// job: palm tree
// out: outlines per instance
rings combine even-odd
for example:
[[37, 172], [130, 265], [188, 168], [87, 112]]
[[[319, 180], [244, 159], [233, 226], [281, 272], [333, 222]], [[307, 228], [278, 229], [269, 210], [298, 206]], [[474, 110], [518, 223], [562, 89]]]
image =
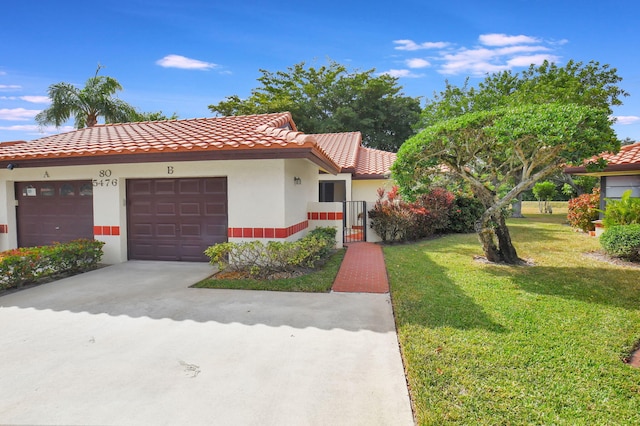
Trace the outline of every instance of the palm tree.
[[99, 65], [95, 76], [87, 80], [84, 88], [79, 89], [71, 84], [63, 82], [51, 85], [48, 90], [48, 95], [52, 102], [50, 107], [36, 115], [35, 120], [42, 126], [51, 124], [59, 127], [73, 116], [75, 120], [75, 127], [79, 129], [96, 125], [99, 117], [103, 117], [107, 123], [117, 123], [133, 121], [135, 109], [127, 103], [113, 96], [118, 91], [122, 90], [120, 83], [113, 78], [105, 76], [97, 76], [101, 66]]

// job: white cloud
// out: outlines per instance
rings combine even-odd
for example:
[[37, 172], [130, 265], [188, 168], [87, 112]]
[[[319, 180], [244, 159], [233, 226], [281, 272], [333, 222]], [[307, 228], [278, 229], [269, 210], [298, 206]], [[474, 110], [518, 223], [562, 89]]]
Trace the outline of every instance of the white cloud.
[[550, 62], [556, 62], [560, 59], [558, 56], [546, 54], [539, 54], [537, 55], [532, 55], [518, 56], [511, 59], [507, 61], [508, 68], [517, 67], [528, 67], [533, 64], [534, 65], [540, 65], [546, 60]]
[[537, 38], [529, 36], [521, 35], [512, 36], [504, 34], [484, 34], [479, 36], [480, 43], [486, 46], [503, 46], [523, 44], [536, 43], [541, 41]]
[[173, 55], [168, 55], [161, 59], [155, 63], [166, 68], [193, 69], [202, 70], [206, 70], [218, 67], [218, 64], [211, 63], [189, 58], [179, 55], [175, 55], [171, 54]]
[[421, 74], [416, 74], [407, 69], [393, 69], [380, 73], [384, 75], [389, 75], [393, 77], [400, 78], [404, 77], [405, 78], [418, 78], [424, 76]]
[[0, 90], [4, 91], [13, 90], [18, 90], [22, 88], [22, 86], [18, 85], [10, 85], [0, 84]]
[[0, 110], [0, 120], [17, 121], [25, 121], [33, 119], [41, 110], [33, 110], [21, 108], [17, 108], [11, 109], [4, 108]]
[[405, 61], [408, 67], [411, 68], [425, 68], [431, 66], [431, 64], [429, 61], [419, 58], [413, 58]]
[[48, 135], [61, 133], [75, 130], [74, 126], [62, 126], [57, 128], [50, 126], [41, 127], [35, 124], [29, 125], [20, 125], [4, 126], [0, 126], [0, 130], [13, 131], [17, 131], [29, 133], [40, 136], [44, 136]]
[[52, 102], [48, 96], [32, 96], [26, 95], [28, 96], [20, 96], [20, 99], [26, 101], [26, 102], [42, 104], [48, 104]]
[[[394, 40], [395, 50], [412, 51], [423, 49], [430, 49], [435, 50], [427, 59], [415, 58], [400, 59], [409, 69], [432, 67], [436, 69], [438, 73], [448, 75], [456, 75], [465, 74], [473, 76], [483, 76], [487, 74], [535, 65], [539, 65], [544, 61], [557, 62], [562, 58], [556, 54], [557, 47], [568, 42], [567, 40], [545, 40], [534, 36], [491, 33], [479, 35], [479, 43], [474, 46], [461, 46], [448, 42], [431, 42], [417, 43], [411, 39]], [[387, 74], [404, 77], [408, 76], [417, 77], [406, 69], [404, 70], [389, 70]]]
[[628, 125], [633, 124], [640, 122], [640, 117], [638, 116], [616, 116], [615, 118], [616, 120], [616, 124], [624, 125]]
[[32, 103], [38, 103], [49, 104], [51, 101], [49, 97], [45, 96], [0, 96], [0, 100], [11, 100], [13, 101], [17, 100], [21, 100]]
[[450, 45], [448, 42], [424, 42], [419, 44], [411, 40], [394, 40], [393, 43], [399, 45], [394, 48], [397, 50], [403, 50], [410, 51], [426, 49], [442, 49]]

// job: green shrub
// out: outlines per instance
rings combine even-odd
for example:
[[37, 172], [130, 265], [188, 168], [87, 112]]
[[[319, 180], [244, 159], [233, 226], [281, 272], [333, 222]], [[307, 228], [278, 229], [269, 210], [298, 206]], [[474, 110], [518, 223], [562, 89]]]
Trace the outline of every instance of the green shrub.
[[606, 206], [603, 221], [604, 228], [619, 225], [640, 224], [640, 198], [631, 197], [632, 191], [627, 189], [623, 194], [620, 200], [606, 199]]
[[336, 228], [325, 227], [314, 229], [301, 239], [294, 242], [285, 242], [271, 241], [265, 244], [257, 240], [237, 243], [229, 242], [214, 245], [205, 250], [205, 255], [210, 258], [210, 263], [217, 265], [220, 271], [228, 269], [234, 271], [243, 272], [257, 278], [266, 278], [277, 272], [290, 272], [299, 268], [315, 268], [329, 257], [336, 244]]
[[600, 188], [594, 188], [592, 194], [583, 194], [575, 198], [570, 199], [568, 203], [568, 212], [567, 217], [569, 222], [572, 227], [577, 228], [585, 232], [593, 231], [595, 228], [593, 221], [599, 218]]
[[632, 261], [640, 261], [640, 224], [633, 224], [629, 225], [617, 225], [605, 228], [605, 232], [600, 237], [600, 242], [605, 251], [612, 256], [618, 257]]
[[475, 232], [475, 225], [485, 211], [485, 209], [481, 202], [475, 197], [462, 194], [457, 194], [451, 208], [449, 224], [447, 231], [454, 233], [468, 233]]
[[24, 284], [36, 281], [42, 278], [62, 274], [72, 274], [96, 268], [103, 254], [102, 248], [105, 243], [101, 241], [81, 239], [65, 243], [59, 243], [49, 246], [13, 249], [0, 253], [0, 289], [18, 287]]

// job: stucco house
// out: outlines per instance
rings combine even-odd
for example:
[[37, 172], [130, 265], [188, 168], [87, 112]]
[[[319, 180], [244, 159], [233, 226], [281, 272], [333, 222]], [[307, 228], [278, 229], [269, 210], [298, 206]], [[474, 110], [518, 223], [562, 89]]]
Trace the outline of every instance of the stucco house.
[[225, 241], [262, 240], [289, 241], [299, 239], [316, 226], [336, 226], [340, 247], [344, 241], [364, 239], [375, 241], [377, 237], [366, 224], [366, 202], [375, 202], [377, 188], [389, 185], [389, 170], [396, 154], [363, 147], [360, 132], [310, 135], [299, 132], [290, 114], [284, 113], [103, 125], [45, 137], [31, 141], [0, 142], [0, 250], [82, 238], [95, 238], [105, 242], [105, 263], [120, 263], [129, 259], [158, 260], [206, 261], [202, 251], [212, 244]]
[[640, 141], [633, 144], [623, 146], [619, 152], [615, 154], [609, 153], [603, 153], [598, 156], [591, 159], [603, 158], [607, 161], [607, 165], [603, 170], [595, 172], [588, 171], [586, 165], [565, 168], [564, 172], [568, 174], [597, 176], [600, 178], [601, 198], [601, 209], [604, 210], [605, 204], [605, 198], [614, 199], [619, 199], [625, 191], [632, 190], [632, 197], [640, 197]]

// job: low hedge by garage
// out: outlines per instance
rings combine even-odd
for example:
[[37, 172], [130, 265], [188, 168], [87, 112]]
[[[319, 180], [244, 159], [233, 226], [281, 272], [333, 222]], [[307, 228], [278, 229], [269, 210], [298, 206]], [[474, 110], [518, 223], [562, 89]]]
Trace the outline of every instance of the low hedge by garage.
[[271, 241], [265, 244], [260, 241], [230, 242], [217, 244], [206, 249], [204, 254], [210, 258], [210, 263], [218, 266], [220, 272], [225, 270], [243, 273], [253, 278], [266, 279], [274, 274], [294, 271], [303, 268], [314, 269], [329, 258], [336, 244], [336, 228], [330, 227], [318, 227], [309, 232], [306, 236], [297, 241], [289, 242], [283, 242]]
[[35, 282], [44, 278], [66, 274], [71, 275], [96, 268], [103, 255], [103, 249], [104, 242], [95, 240], [80, 239], [65, 243], [58, 243], [48, 246], [13, 249], [0, 253], [0, 290], [19, 287], [25, 284]]

